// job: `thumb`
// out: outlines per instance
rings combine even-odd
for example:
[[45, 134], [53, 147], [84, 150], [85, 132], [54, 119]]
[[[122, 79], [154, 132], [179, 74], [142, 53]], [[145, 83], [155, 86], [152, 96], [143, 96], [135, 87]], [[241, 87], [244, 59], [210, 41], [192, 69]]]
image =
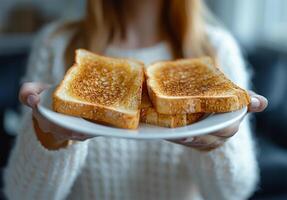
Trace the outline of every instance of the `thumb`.
[[39, 95], [41, 92], [49, 87], [49, 85], [41, 83], [36, 83], [30, 82], [32, 83], [24, 83], [21, 88], [19, 94], [19, 98], [20, 102], [32, 108], [35, 108], [40, 101], [40, 97]]
[[268, 100], [263, 96], [259, 95], [255, 93], [250, 93], [251, 102], [249, 106], [248, 107], [248, 111], [251, 112], [262, 112], [266, 108], [268, 104]]

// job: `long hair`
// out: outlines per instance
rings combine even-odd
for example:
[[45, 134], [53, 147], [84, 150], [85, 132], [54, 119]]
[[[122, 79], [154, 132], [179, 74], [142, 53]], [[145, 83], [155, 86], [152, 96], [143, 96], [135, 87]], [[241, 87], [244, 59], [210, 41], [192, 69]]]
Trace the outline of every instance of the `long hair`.
[[[209, 56], [214, 57], [214, 51], [206, 35], [205, 27], [207, 23], [205, 17], [206, 13], [208, 12], [203, 0], [164, 0], [164, 5], [162, 13], [162, 22], [170, 39], [175, 53], [175, 57], [188, 57]], [[123, 6], [124, 0], [87, 0], [86, 11], [86, 15], [83, 21], [82, 34], [88, 44], [96, 44], [93, 48], [94, 50], [99, 52], [103, 51], [116, 32], [117, 31], [122, 35], [124, 35], [125, 27], [125, 23], [123, 15]]]

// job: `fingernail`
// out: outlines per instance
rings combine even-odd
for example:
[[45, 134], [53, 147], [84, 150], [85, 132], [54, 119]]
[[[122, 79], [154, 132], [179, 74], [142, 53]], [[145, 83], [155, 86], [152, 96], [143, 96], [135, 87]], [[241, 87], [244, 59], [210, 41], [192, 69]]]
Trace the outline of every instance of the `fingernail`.
[[256, 108], [260, 107], [260, 103], [259, 99], [255, 97], [251, 97], [251, 105], [250, 105], [252, 109], [258, 109]]
[[27, 102], [29, 106], [34, 107], [36, 96], [34, 95], [29, 95], [27, 99]]

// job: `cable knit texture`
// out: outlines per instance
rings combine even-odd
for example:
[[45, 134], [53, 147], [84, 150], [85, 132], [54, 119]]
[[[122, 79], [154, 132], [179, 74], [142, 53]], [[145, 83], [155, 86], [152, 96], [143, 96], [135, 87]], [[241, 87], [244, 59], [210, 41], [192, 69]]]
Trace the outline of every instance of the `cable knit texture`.
[[[58, 200], [62, 199], [89, 200], [93, 199], [104, 200], [114, 199], [125, 200], [183, 200], [187, 199], [198, 200], [202, 199], [209, 200], [242, 200], [247, 199], [254, 189], [258, 178], [258, 173], [250, 127], [247, 118], [242, 123], [239, 132], [221, 147], [211, 152], [205, 153], [190, 149], [183, 146], [160, 140], [151, 141], [122, 139], [98, 137], [84, 142], [78, 142], [65, 149], [50, 151], [41, 146], [35, 135], [32, 125], [30, 110], [24, 109], [16, 143], [4, 176], [5, 188], [5, 193], [8, 198], [14, 200]], [[76, 30], [68, 30], [56, 35], [54, 33], [64, 22], [58, 22], [48, 26], [40, 33], [35, 42], [24, 81], [39, 81], [54, 84], [58, 83], [64, 75], [63, 56], [63, 51]], [[239, 49], [233, 38], [224, 30], [210, 26], [206, 29], [210, 39], [216, 50], [222, 69], [231, 79], [244, 88], [248, 88], [248, 76]], [[126, 50], [120, 50], [110, 47], [106, 50], [106, 55], [138, 58], [147, 63], [159, 60], [172, 58], [167, 44], [162, 43], [153, 47], [130, 51]]]

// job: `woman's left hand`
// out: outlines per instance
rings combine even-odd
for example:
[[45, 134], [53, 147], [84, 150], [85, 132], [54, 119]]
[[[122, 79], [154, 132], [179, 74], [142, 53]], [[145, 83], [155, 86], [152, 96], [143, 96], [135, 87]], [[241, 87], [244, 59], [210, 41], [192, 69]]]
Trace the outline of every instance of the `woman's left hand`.
[[[239, 121], [238, 121], [230, 126], [221, 130], [202, 136], [198, 136], [191, 138], [186, 138], [178, 140], [174, 140], [170, 141], [179, 144], [199, 150], [204, 151], [209, 151], [221, 146], [226, 140], [234, 135], [235, 135], [239, 128], [240, 124], [244, 117]], [[268, 104], [268, 100], [264, 97], [253, 92], [254, 91], [249, 91], [250, 99], [251, 97], [251, 102], [248, 107], [248, 113], [257, 112], [262, 112], [266, 108]]]

